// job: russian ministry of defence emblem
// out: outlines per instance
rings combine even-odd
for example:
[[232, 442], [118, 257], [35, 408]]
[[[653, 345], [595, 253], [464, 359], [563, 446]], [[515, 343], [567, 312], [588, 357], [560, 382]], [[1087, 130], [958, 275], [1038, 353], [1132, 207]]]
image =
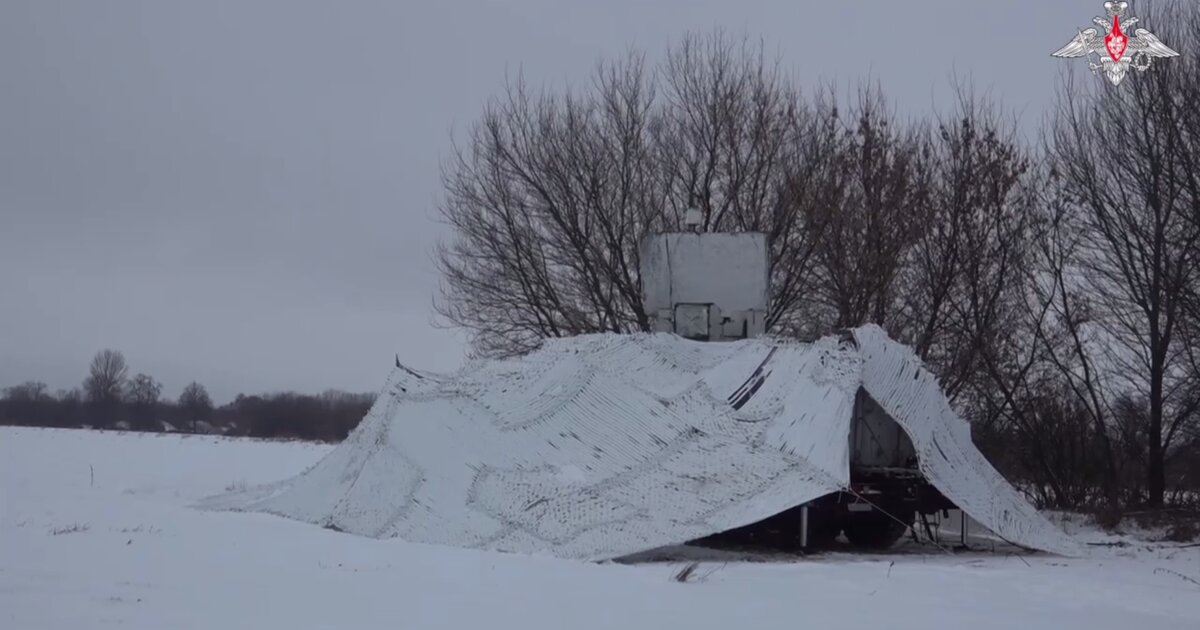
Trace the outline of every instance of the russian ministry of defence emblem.
[[[1142, 28], [1135, 29], [1133, 37], [1127, 36], [1126, 31], [1140, 20], [1136, 17], [1124, 18], [1128, 8], [1128, 1], [1109, 2], [1103, 4], [1109, 18], [1095, 17], [1092, 22], [1108, 30], [1104, 36], [1098, 28], [1083, 29], [1065, 46], [1052, 55], [1067, 58], [1088, 57], [1089, 66], [1093, 72], [1101, 72], [1114, 86], [1118, 86], [1127, 75], [1131, 68], [1141, 72], [1149, 69], [1154, 58], [1176, 57], [1180, 54], [1164, 44], [1151, 32]], [[1099, 63], [1092, 62], [1090, 57], [1097, 55]]]

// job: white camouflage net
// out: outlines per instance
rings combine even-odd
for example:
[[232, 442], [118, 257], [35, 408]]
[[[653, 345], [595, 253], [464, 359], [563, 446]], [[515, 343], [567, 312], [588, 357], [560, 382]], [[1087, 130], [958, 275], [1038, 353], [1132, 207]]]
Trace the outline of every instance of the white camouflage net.
[[758, 521], [848, 485], [848, 433], [856, 390], [862, 385], [911, 435], [929, 480], [978, 521], [1011, 542], [1056, 553], [1076, 554], [1079, 547], [1021, 498], [978, 453], [933, 379], [907, 349], [889, 340], [879, 328], [856, 329], [857, 348], [832, 337], [807, 345], [765, 338], [731, 343], [696, 343], [671, 335], [594, 335], [551, 341], [542, 349], [518, 360], [481, 362], [447, 377], [396, 367], [375, 406], [348, 439], [302, 475], [274, 484], [208, 500], [204, 508], [267, 512], [367, 536], [473, 548], [598, 560], [685, 542]]

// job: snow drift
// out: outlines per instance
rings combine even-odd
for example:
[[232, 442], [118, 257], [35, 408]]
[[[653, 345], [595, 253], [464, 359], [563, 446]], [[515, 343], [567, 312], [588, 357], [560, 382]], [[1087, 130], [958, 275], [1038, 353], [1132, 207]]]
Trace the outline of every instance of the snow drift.
[[872, 326], [853, 330], [853, 341], [830, 337], [808, 344], [765, 338], [726, 343], [691, 342], [670, 334], [584, 336], [548, 342], [541, 350], [517, 360], [480, 362], [447, 377], [397, 366], [370, 413], [346, 441], [311, 468], [293, 479], [207, 500], [204, 508], [267, 512], [367, 536], [464, 547], [588, 559], [605, 559], [692, 540], [758, 521], [849, 485], [849, 431], [855, 394], [861, 386], [904, 428], [917, 448], [922, 471], [948, 498], [998, 535], [1024, 546], [1067, 555], [1078, 554], [1078, 545], [1038, 513], [986, 461], [971, 443], [965, 422], [953, 412], [931, 375], [909, 349], [889, 340], [880, 328]]

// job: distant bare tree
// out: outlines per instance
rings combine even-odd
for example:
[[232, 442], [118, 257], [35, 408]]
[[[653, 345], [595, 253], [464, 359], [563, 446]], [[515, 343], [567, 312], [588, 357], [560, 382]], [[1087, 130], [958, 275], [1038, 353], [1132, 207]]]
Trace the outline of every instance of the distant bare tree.
[[824, 322], [815, 333], [873, 322], [888, 326], [897, 315], [897, 281], [903, 272], [906, 252], [928, 222], [922, 219], [928, 205], [927, 178], [922, 160], [923, 139], [918, 129], [897, 124], [878, 89], [862, 88], [857, 101], [842, 120], [831, 148], [832, 165], [819, 185], [823, 193], [819, 203], [807, 207], [811, 222], [824, 226], [823, 236], [815, 246], [816, 273], [809, 299], [822, 309], [805, 313], [810, 322]]
[[969, 86], [959, 86], [957, 108], [932, 125], [916, 182], [928, 188], [922, 196], [925, 207], [914, 214], [919, 226], [908, 249], [895, 293], [899, 311], [896, 335], [909, 343], [940, 375], [945, 393], [957, 400], [964, 388], [970, 389], [976, 418], [998, 410], [978, 408], [985, 399], [996, 395], [998, 372], [1028, 354], [1031, 342], [1024, 314], [1030, 237], [1039, 218], [1035, 154], [1018, 139], [1015, 120], [1004, 115], [999, 106], [978, 96]]
[[161, 430], [161, 426], [157, 422], [157, 408], [162, 389], [162, 385], [150, 376], [140, 373], [130, 379], [126, 391], [126, 400], [129, 406], [133, 428], [140, 430]]
[[[1072, 300], [1072, 316], [1062, 320], [1072, 342], [1067, 345], [1072, 360], [1058, 359], [1069, 379], [1094, 384], [1079, 393], [1093, 408], [1093, 415], [1105, 414], [1105, 431], [1115, 430], [1116, 417], [1141, 419], [1145, 445], [1145, 501], [1150, 506], [1162, 505], [1166, 491], [1166, 462], [1188, 426], [1194, 426], [1199, 406], [1195, 367], [1189, 360], [1197, 343], [1188, 304], [1200, 280], [1200, 119], [1194, 98], [1198, 95], [1195, 47], [1200, 35], [1200, 10], [1192, 3], [1168, 3], [1143, 11], [1142, 19], [1154, 24], [1156, 33], [1184, 53], [1180, 58], [1154, 64], [1149, 71], [1130, 78], [1132, 89], [1068, 86], [1056, 119], [1050, 153], [1065, 199], [1064, 221], [1076, 237], [1075, 254], [1061, 280], [1061, 298]], [[1132, 413], [1129, 406], [1145, 403], [1144, 413]], [[1113, 413], [1118, 400], [1125, 406], [1120, 414]]]
[[93, 419], [101, 427], [109, 427], [115, 424], [120, 409], [128, 367], [122, 352], [106, 349], [96, 354], [91, 363], [89, 375], [85, 380], [83, 386]]
[[[817, 238], [811, 270], [792, 317], [803, 323], [791, 326], [809, 336], [868, 323], [881, 324], [894, 337], [909, 344], [942, 378], [942, 386], [953, 399], [967, 386], [977, 407], [996, 395], [987, 364], [996, 370], [1020, 349], [1015, 331], [1023, 314], [1026, 244], [1035, 219], [1038, 199], [1030, 168], [1036, 157], [1018, 140], [1015, 122], [991, 102], [978, 97], [969, 87], [959, 86], [957, 107], [949, 114], [930, 121], [901, 122], [895, 118], [879, 89], [860, 89], [853, 106], [829, 118], [837, 128], [833, 142], [821, 142], [830, 166], [808, 181], [817, 194], [801, 209]], [[838, 111], [835, 100], [823, 107]]]
[[55, 394], [58, 401], [59, 416], [55, 424], [59, 426], [63, 426], [67, 427], [76, 426], [81, 423], [81, 413], [83, 409], [84, 396], [82, 391], [79, 387], [68, 389], [61, 389]]
[[197, 382], [193, 381], [186, 386], [179, 397], [178, 404], [182, 411], [186, 420], [190, 422], [192, 432], [197, 433], [197, 424], [202, 421], [206, 422], [210, 419], [213, 409], [213, 403], [205, 387]]
[[25, 424], [38, 425], [46, 422], [46, 403], [54, 401], [47, 391], [47, 385], [42, 382], [28, 381], [21, 384], [4, 389], [0, 407], [0, 418], [15, 424]]
[[[1070, 195], [1064, 191], [1052, 162], [1044, 196], [1042, 231], [1034, 238], [1037, 244], [1030, 284], [1032, 327], [1037, 343], [1021, 373], [1028, 380], [1014, 383], [1014, 389], [1023, 385], [1025, 391], [1008, 391], [1013, 420], [1034, 452], [1040, 468], [1048, 469], [1033, 475], [1038, 484], [1050, 487], [1056, 499], [1050, 504], [1062, 506], [1063, 484], [1048, 471], [1054, 464], [1050, 444], [1064, 440], [1090, 443], [1097, 460], [1099, 496], [1092, 498], [1110, 511], [1120, 511], [1123, 501], [1121, 480], [1124, 464], [1120, 457], [1119, 439], [1112, 431], [1112, 412], [1105, 374], [1098, 356], [1092, 350], [1094, 338], [1090, 324], [1094, 316], [1095, 302], [1076, 283], [1079, 277], [1075, 266], [1089, 248], [1088, 237], [1071, 219], [1074, 209]], [[1071, 412], [1060, 415], [1058, 426], [1041, 411], [1054, 406]], [[1041, 393], [1049, 389], [1074, 400], [1056, 401]], [[1081, 417], [1087, 422], [1071, 422]]]
[[19, 385], [5, 388], [4, 393], [4, 398], [10, 402], [25, 401], [37, 401], [44, 400], [49, 398], [48, 389], [47, 385], [42, 382], [28, 381]]
[[356, 394], [330, 390], [319, 396], [311, 396], [288, 392], [257, 396], [238, 395], [233, 402], [217, 411], [217, 417], [223, 417], [227, 425], [236, 424], [238, 433], [258, 437], [286, 437], [335, 441], [343, 440], [359, 423], [370, 408], [375, 398], [374, 394]]
[[[1175, 25], [1175, 30], [1184, 40], [1179, 46], [1183, 56], [1170, 62], [1182, 61], [1177, 69], [1181, 78], [1177, 86], [1183, 93], [1183, 98], [1190, 103], [1200, 102], [1200, 60], [1197, 56], [1197, 43], [1200, 39], [1200, 9], [1193, 3], [1175, 2], [1162, 11]], [[1182, 386], [1186, 390], [1185, 399], [1200, 402], [1200, 274], [1193, 274], [1183, 301], [1185, 313], [1179, 332], [1184, 350], [1187, 379]], [[1165, 454], [1165, 465], [1170, 469], [1173, 459], [1177, 468], [1183, 469], [1191, 484], [1179, 489], [1192, 492], [1194, 497], [1200, 495], [1200, 444], [1200, 417], [1195, 413], [1177, 424], [1178, 448]], [[1200, 146], [1200, 117], [1193, 107], [1180, 123], [1184, 136], [1177, 147], [1187, 147], [1175, 159], [1195, 158], [1195, 149]], [[1200, 179], [1195, 177], [1195, 168], [1190, 168], [1184, 186], [1191, 206], [1190, 213], [1193, 222], [1200, 226]]]

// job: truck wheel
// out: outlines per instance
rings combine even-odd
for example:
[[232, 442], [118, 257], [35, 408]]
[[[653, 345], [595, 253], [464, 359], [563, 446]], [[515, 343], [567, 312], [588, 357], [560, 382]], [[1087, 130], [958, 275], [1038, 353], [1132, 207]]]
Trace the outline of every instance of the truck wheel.
[[875, 549], [887, 549], [894, 545], [907, 531], [908, 527], [883, 514], [874, 513], [868, 517], [850, 518], [845, 524], [843, 531], [850, 543], [857, 546]]

